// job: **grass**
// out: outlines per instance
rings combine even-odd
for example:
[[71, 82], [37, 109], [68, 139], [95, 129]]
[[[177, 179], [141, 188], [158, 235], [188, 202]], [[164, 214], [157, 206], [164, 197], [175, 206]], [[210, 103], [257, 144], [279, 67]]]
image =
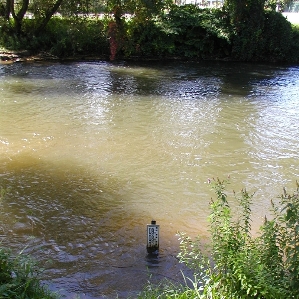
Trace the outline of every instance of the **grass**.
[[200, 298], [198, 284], [195, 277], [194, 282], [189, 278], [184, 277], [185, 281], [185, 285], [178, 285], [173, 283], [168, 280], [163, 280], [157, 285], [151, 284], [153, 283], [148, 283], [144, 288], [142, 292], [138, 295], [137, 299], [193, 299]]
[[249, 194], [245, 189], [239, 194], [233, 194], [238, 203], [238, 214], [228, 203], [226, 191], [226, 187], [229, 182], [216, 179], [213, 183], [212, 187], [217, 195], [216, 199], [212, 199], [210, 203], [211, 212], [209, 217], [210, 221], [211, 243], [208, 251], [203, 251], [203, 245], [199, 239], [192, 240], [184, 234], [180, 233], [180, 252], [178, 258], [190, 268], [194, 270], [195, 276], [194, 282], [186, 277], [184, 286], [178, 286], [167, 282], [154, 286], [149, 284], [137, 299], [190, 299], [221, 299], [225, 298], [242, 299], [274, 299], [299, 298], [299, 185], [297, 181], [295, 192], [289, 193], [283, 188], [283, 194], [275, 200], [271, 200], [272, 208], [272, 220], [265, 219], [265, 223], [261, 226], [258, 236], [254, 237], [251, 231], [251, 206], [253, 194]]
[[[3, 299], [7, 298], [12, 299], [58, 299], [59, 297], [56, 293], [50, 292], [47, 287], [42, 285], [39, 276], [41, 269], [36, 262], [22, 252], [15, 255], [13, 253], [10, 249], [6, 248], [0, 246], [0, 298]], [[6, 190], [0, 187], [0, 206], [5, 198]]]
[[17, 255], [13, 255], [10, 249], [4, 248], [0, 248], [0, 298], [19, 299], [55, 299], [59, 298], [57, 294], [50, 292], [47, 287], [42, 285], [38, 277], [40, 272], [40, 269], [36, 263], [22, 252]]

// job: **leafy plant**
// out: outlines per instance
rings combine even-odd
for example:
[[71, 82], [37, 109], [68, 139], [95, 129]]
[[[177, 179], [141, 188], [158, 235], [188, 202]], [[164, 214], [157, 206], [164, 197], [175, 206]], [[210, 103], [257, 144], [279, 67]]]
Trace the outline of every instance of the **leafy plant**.
[[246, 190], [242, 190], [240, 196], [235, 196], [241, 213], [235, 220], [225, 192], [227, 181], [221, 181], [217, 178], [212, 185], [217, 197], [210, 205], [211, 211], [210, 218], [211, 242], [209, 250], [204, 250], [199, 239], [192, 240], [184, 234], [180, 234], [181, 249], [179, 258], [197, 273], [198, 283], [196, 287], [200, 290], [200, 298], [211, 298], [215, 299], [226, 298], [259, 298], [267, 299], [298, 298], [299, 294], [299, 184], [294, 194], [288, 194], [285, 189], [277, 204], [272, 203], [273, 209], [273, 219], [269, 221], [266, 217], [258, 237], [253, 237], [251, 233], [251, 211], [250, 206], [253, 194], [249, 194]]
[[0, 250], [0, 298], [19, 299], [50, 299], [59, 298], [57, 294], [50, 292], [47, 287], [42, 285], [38, 276], [40, 272], [40, 269], [36, 263], [21, 252], [15, 257], [9, 249], [1, 247]]
[[[179, 285], [169, 281], [170, 280], [162, 280], [157, 286], [149, 282], [145, 287], [143, 291], [136, 297], [139, 299], [196, 299], [200, 296], [199, 292], [197, 288], [197, 283], [196, 279], [193, 281], [185, 277], [185, 285]], [[132, 298], [136, 298], [135, 296]]]
[[38, 278], [39, 268], [30, 258], [26, 256], [21, 253], [14, 257], [12, 253], [9, 249], [0, 248], [0, 298], [21, 299], [51, 299], [58, 298], [57, 294], [52, 293], [45, 287], [40, 284], [40, 280]]
[[230, 33], [228, 28], [229, 22], [224, 11], [217, 9], [201, 9], [194, 5], [190, 5], [178, 6], [174, 5], [168, 10], [150, 18], [133, 18], [128, 25], [128, 42], [126, 45], [126, 53], [136, 55], [151, 57], [176, 57], [196, 59], [204, 59], [214, 57], [220, 58], [228, 56], [230, 52]]

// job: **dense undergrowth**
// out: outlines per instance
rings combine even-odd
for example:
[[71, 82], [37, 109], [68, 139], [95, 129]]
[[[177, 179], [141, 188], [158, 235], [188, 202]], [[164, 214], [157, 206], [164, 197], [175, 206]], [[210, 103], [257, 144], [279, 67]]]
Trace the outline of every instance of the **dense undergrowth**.
[[144, 15], [137, 14], [129, 18], [120, 17], [116, 20], [111, 14], [100, 18], [78, 17], [53, 17], [43, 31], [37, 35], [36, 28], [37, 24], [35, 19], [24, 19], [21, 34], [16, 34], [13, 29], [13, 20], [9, 22], [0, 19], [0, 45], [8, 49], [26, 49], [33, 53], [46, 51], [61, 58], [76, 56], [96, 56], [105, 59], [172, 59], [176, 58], [197, 60], [208, 59], [229, 59], [242, 61], [299, 62], [299, 28], [291, 25], [281, 14], [274, 11], [261, 9], [257, 11], [254, 6], [245, 10], [239, 11], [226, 7], [215, 9], [203, 9], [193, 5], [173, 6], [156, 14]]
[[253, 237], [251, 231], [251, 211], [250, 207], [253, 195], [249, 194], [246, 190], [242, 190], [240, 196], [235, 195], [238, 205], [239, 216], [234, 218], [236, 211], [229, 205], [225, 189], [227, 181], [215, 180], [213, 185], [217, 198], [210, 203], [210, 223], [211, 241], [210, 248], [204, 248], [199, 239], [192, 240], [184, 234], [180, 235], [181, 244], [180, 259], [194, 270], [195, 275], [193, 281], [186, 279], [186, 285], [179, 287], [168, 282], [155, 286], [149, 284], [139, 298], [145, 299], [150, 298], [181, 299], [185, 298], [218, 299], [222, 298], [245, 299], [274, 299], [299, 298], [299, 184], [293, 194], [288, 194], [285, 188], [277, 203], [272, 202], [272, 208], [273, 216], [271, 220], [265, 219], [257, 237]]

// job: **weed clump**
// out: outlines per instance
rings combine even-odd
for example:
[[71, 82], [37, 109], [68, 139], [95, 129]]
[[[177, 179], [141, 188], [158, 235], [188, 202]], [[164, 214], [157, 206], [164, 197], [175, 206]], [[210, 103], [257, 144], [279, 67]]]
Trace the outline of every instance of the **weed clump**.
[[[186, 286], [176, 286], [169, 284], [160, 285], [156, 287], [148, 286], [139, 298], [173, 298], [178, 299], [189, 298], [212, 299], [231, 298], [238, 299], [249, 298], [271, 299], [299, 298], [299, 183], [294, 193], [289, 193], [284, 189], [276, 204], [272, 201], [272, 220], [265, 219], [256, 238], [251, 231], [251, 206], [253, 195], [244, 190], [238, 195], [234, 194], [238, 204], [239, 214], [236, 218], [228, 201], [228, 197], [225, 190], [228, 182], [217, 179], [212, 182], [212, 187], [216, 194], [216, 198], [210, 202], [210, 225], [211, 240], [208, 248], [204, 248], [199, 237], [193, 240], [184, 233], [180, 233], [180, 251], [179, 255], [180, 261], [184, 263], [190, 268], [194, 270], [194, 279], [185, 278]], [[187, 280], [192, 282], [191, 287]]]
[[[41, 269], [35, 261], [22, 252], [16, 255], [8, 248], [0, 247], [0, 298], [3, 299], [7, 298], [12, 299], [57, 299], [59, 298], [57, 294], [49, 291], [46, 286], [42, 286], [39, 276]], [[0, 205], [4, 198], [7, 190], [0, 187]]]
[[55, 294], [50, 292], [45, 286], [41, 285], [40, 281], [38, 277], [39, 273], [39, 268], [35, 262], [21, 252], [15, 257], [10, 250], [6, 248], [0, 248], [0, 298], [20, 299], [24, 299], [28, 298], [33, 299], [53, 299], [59, 297]]

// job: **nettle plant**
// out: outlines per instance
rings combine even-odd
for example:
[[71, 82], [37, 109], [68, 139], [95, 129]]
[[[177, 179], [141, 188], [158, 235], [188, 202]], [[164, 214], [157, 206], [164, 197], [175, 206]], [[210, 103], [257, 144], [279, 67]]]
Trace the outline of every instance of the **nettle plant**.
[[276, 204], [272, 201], [273, 216], [271, 220], [265, 219], [257, 237], [253, 237], [251, 231], [251, 205], [253, 195], [244, 190], [238, 195], [234, 194], [241, 215], [236, 218], [231, 207], [228, 202], [225, 190], [228, 182], [217, 179], [212, 182], [212, 187], [216, 194], [216, 199], [211, 201], [210, 206], [211, 211], [209, 216], [211, 237], [209, 248], [204, 248], [199, 239], [192, 240], [184, 234], [180, 233], [180, 260], [194, 270], [197, 283], [196, 287], [200, 298], [231, 298], [235, 299], [242, 298], [258, 298], [272, 299], [299, 298], [299, 184], [291, 195], [285, 189]]

